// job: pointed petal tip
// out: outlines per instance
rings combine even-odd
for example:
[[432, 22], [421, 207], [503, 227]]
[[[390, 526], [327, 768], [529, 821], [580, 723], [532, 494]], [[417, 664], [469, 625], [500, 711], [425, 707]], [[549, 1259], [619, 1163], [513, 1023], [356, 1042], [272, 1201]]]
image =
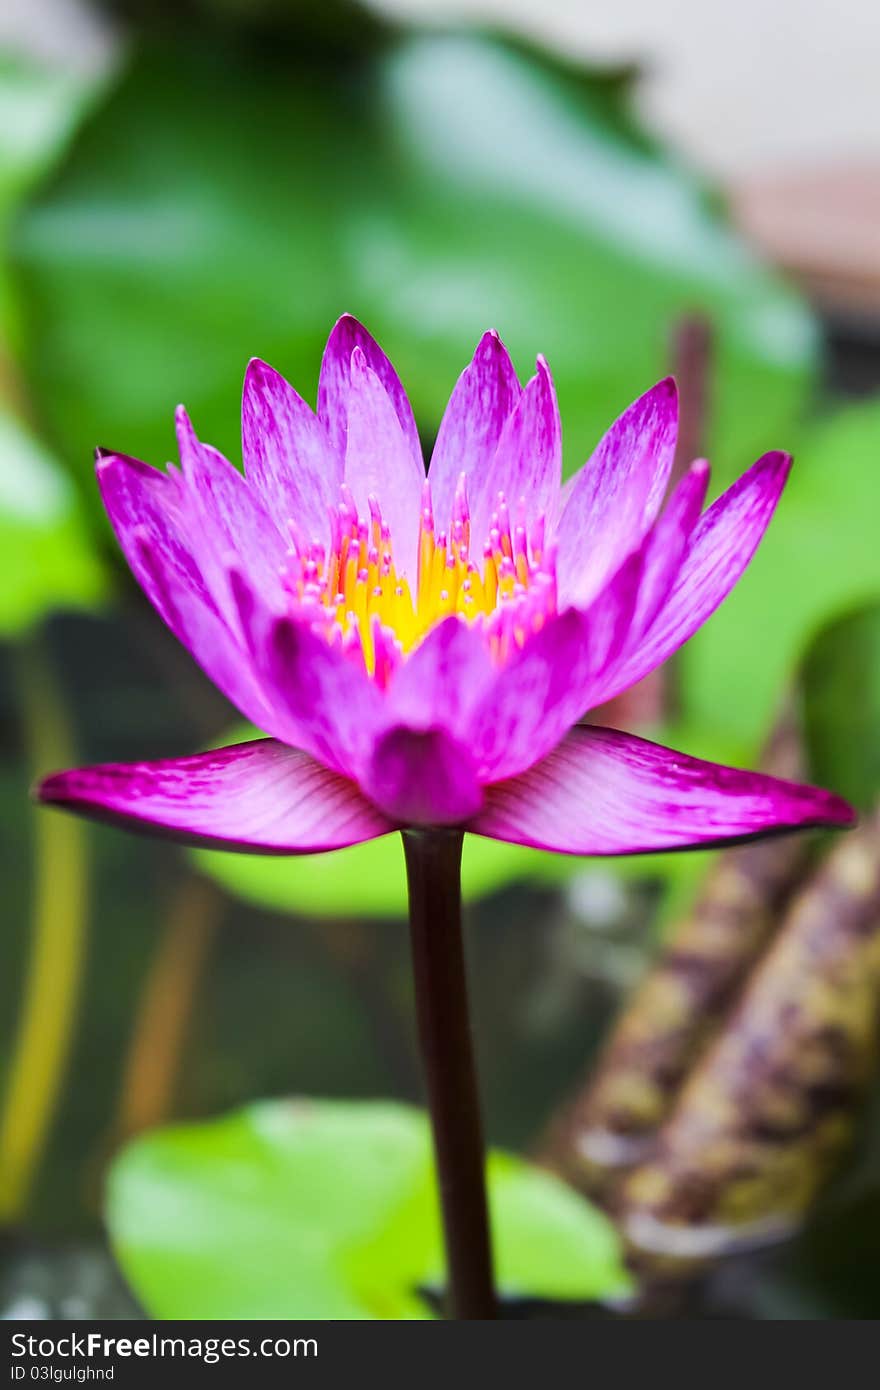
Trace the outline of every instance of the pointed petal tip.
[[851, 804], [842, 797], [834, 793], [820, 790], [818, 794], [820, 801], [822, 824], [843, 829], [848, 828], [854, 828], [859, 822], [858, 812]]

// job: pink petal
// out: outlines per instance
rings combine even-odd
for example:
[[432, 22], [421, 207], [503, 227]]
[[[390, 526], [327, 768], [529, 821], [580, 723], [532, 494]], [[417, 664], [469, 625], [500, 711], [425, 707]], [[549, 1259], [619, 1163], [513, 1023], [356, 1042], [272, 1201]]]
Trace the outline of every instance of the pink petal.
[[279, 571], [290, 543], [269, 513], [260, 494], [230, 462], [215, 449], [199, 441], [184, 408], [179, 406], [176, 416], [176, 430], [190, 521], [186, 531], [196, 560], [219, 606], [229, 612], [229, 598], [226, 574], [229, 561], [233, 557], [249, 576], [252, 583], [267, 595], [280, 594]]
[[370, 367], [362, 350], [357, 346], [352, 353], [350, 387], [348, 397], [348, 428], [345, 459], [345, 481], [350, 488], [360, 517], [369, 518], [371, 496], [379, 500], [384, 521], [389, 527], [396, 569], [414, 584], [417, 572], [419, 518], [425, 477], [421, 461], [415, 459], [401, 427], [391, 399], [378, 375]]
[[386, 691], [386, 704], [389, 722], [423, 730], [432, 727], [443, 727], [463, 742], [467, 742], [474, 711], [496, 680], [497, 671], [480, 630], [457, 616], [449, 616], [429, 632], [419, 645], [395, 671]]
[[770, 832], [820, 825], [841, 826], [853, 823], [854, 813], [844, 800], [824, 790], [705, 762], [618, 731], [586, 726], [578, 727], [542, 762], [513, 780], [486, 789], [485, 807], [468, 828], [490, 837], [563, 853], [598, 855], [623, 854], [722, 844]]
[[367, 761], [377, 731], [385, 723], [381, 692], [367, 675], [359, 654], [345, 653], [340, 644], [331, 645], [306, 622], [272, 613], [248, 587], [241, 575], [232, 576], [249, 655], [273, 714], [273, 733], [303, 749], [327, 766], [355, 779]]
[[560, 519], [557, 538], [560, 602], [585, 606], [595, 596], [628, 555], [639, 546], [657, 514], [665, 492], [674, 457], [678, 422], [678, 403], [675, 382], [668, 377], [631, 405], [613, 424], [578, 474]]
[[680, 480], [661, 515], [643, 543], [644, 560], [642, 577], [632, 625], [632, 639], [642, 635], [651, 624], [667, 597], [679, 570], [694, 527], [700, 515], [709, 481], [710, 469], [706, 460], [696, 460]]
[[562, 454], [562, 437], [561, 424], [553, 381], [545, 360], [539, 356], [536, 373], [526, 385], [504, 425], [496, 452], [480, 481], [469, 478], [469, 496], [471, 508], [473, 536], [481, 546], [488, 536], [489, 516], [496, 509], [498, 493], [504, 493], [515, 518], [519, 499], [526, 499], [528, 519], [532, 520], [540, 515], [555, 518], [561, 484]]
[[345, 459], [352, 355], [356, 347], [360, 349], [368, 367], [376, 374], [385, 389], [396, 415], [408, 449], [423, 479], [424, 466], [418, 433], [410, 403], [398, 376], [386, 355], [367, 331], [353, 316], [345, 314], [339, 319], [330, 334], [322, 360], [318, 391], [318, 415], [325, 427], [336, 458], [341, 462]]
[[132, 572], [168, 626], [223, 693], [256, 725], [274, 733], [271, 715], [241, 641], [209, 589], [192, 553], [193, 528], [180, 478], [162, 473], [139, 461], [119, 455], [103, 455], [97, 463], [97, 476], [107, 513]]
[[434, 513], [439, 531], [448, 529], [452, 515], [454, 495], [461, 473], [466, 472], [474, 547], [482, 547], [488, 536], [488, 520], [497, 505], [497, 490], [490, 470], [506, 423], [521, 395], [521, 389], [508, 353], [496, 332], [484, 334], [469, 365], [459, 377], [441, 422], [429, 469]]
[[395, 828], [360, 793], [354, 784], [323, 767], [302, 752], [268, 739], [183, 758], [136, 764], [107, 764], [57, 773], [45, 779], [36, 791], [40, 802], [57, 805], [98, 820], [120, 823], [183, 842], [251, 853], [293, 854], [329, 851], [380, 836]]
[[304, 543], [314, 539], [325, 545], [329, 539], [328, 520], [330, 508], [338, 505], [340, 485], [343, 479], [343, 457], [331, 448], [325, 427], [290, 384], [267, 364], [256, 359], [250, 361], [245, 378], [242, 406], [242, 443], [246, 477], [260, 495], [283, 534], [292, 521], [296, 537]]
[[472, 745], [482, 781], [496, 781], [517, 775], [545, 756], [595, 703], [606, 668], [613, 664], [630, 629], [642, 571], [642, 555], [638, 552], [631, 556], [586, 612], [573, 608], [551, 619], [498, 669], [495, 683], [472, 715]]
[[442, 729], [413, 730], [408, 728], [392, 728], [377, 742], [368, 770], [361, 783], [371, 800], [390, 818], [399, 824], [409, 826], [427, 826], [460, 824], [474, 816], [482, 805], [483, 795], [470, 752]]
[[677, 576], [661, 608], [646, 633], [623, 651], [621, 658], [608, 672], [597, 702], [602, 703], [631, 686], [673, 654], [702, 625], [732, 589], [746, 569], [770, 521], [790, 471], [791, 458], [776, 451], [765, 455], [703, 513], [692, 531]]

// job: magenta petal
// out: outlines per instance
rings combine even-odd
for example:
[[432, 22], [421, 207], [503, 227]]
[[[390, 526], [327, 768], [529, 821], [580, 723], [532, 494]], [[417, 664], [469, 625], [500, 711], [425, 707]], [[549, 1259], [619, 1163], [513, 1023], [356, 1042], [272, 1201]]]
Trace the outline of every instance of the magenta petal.
[[624, 854], [723, 844], [770, 832], [813, 826], [843, 826], [853, 823], [854, 813], [846, 802], [827, 791], [702, 761], [618, 731], [586, 726], [575, 728], [547, 758], [516, 779], [486, 789], [485, 807], [468, 828], [490, 837], [563, 853], [595, 855]]
[[434, 513], [439, 531], [448, 529], [452, 515], [454, 495], [461, 473], [466, 472], [474, 553], [478, 554], [488, 535], [488, 519], [497, 504], [497, 491], [491, 469], [504, 428], [522, 393], [511, 359], [497, 333], [489, 331], [480, 340], [471, 362], [461, 375], [454, 389], [441, 422], [429, 469]]
[[674, 653], [703, 624], [732, 589], [746, 569], [770, 521], [790, 471], [791, 457], [776, 451], [765, 455], [702, 514], [691, 534], [678, 573], [666, 599], [649, 628], [610, 671], [596, 702], [605, 702], [635, 683]]
[[586, 612], [573, 608], [551, 619], [498, 669], [495, 683], [473, 715], [472, 745], [483, 782], [513, 777], [544, 757], [599, 700], [607, 667], [613, 665], [629, 631], [639, 590], [643, 559], [639, 551], [631, 556]]
[[498, 494], [504, 492], [515, 520], [520, 499], [526, 499], [528, 517], [533, 520], [540, 515], [555, 520], [561, 484], [562, 454], [562, 437], [561, 424], [553, 381], [545, 360], [539, 356], [536, 373], [528, 382], [504, 425], [495, 455], [481, 479], [468, 479], [473, 535], [481, 545], [488, 535], [489, 516], [496, 506]]
[[424, 826], [460, 824], [474, 816], [482, 806], [483, 794], [477, 778], [475, 765], [467, 750], [442, 729], [415, 730], [400, 727], [389, 730], [377, 743], [367, 772], [361, 783], [372, 799], [393, 821], [406, 826]]
[[287, 741], [306, 750], [324, 764], [355, 779], [366, 762], [378, 729], [384, 724], [382, 695], [367, 675], [360, 654], [346, 654], [339, 644], [331, 645], [305, 623], [271, 614], [242, 585], [239, 577], [237, 581], [243, 626], [247, 629], [251, 657], [273, 711], [274, 729]]
[[632, 626], [632, 639], [641, 636], [651, 624], [667, 597], [679, 570], [694, 527], [700, 515], [710, 476], [709, 464], [704, 460], [696, 460], [680, 480], [660, 517], [645, 540], [642, 578]]
[[245, 474], [284, 534], [290, 522], [300, 542], [316, 540], [325, 545], [329, 539], [329, 510], [339, 502], [339, 488], [343, 478], [343, 456], [332, 449], [324, 425], [289, 383], [263, 361], [251, 360], [245, 378], [242, 405], [242, 440]]
[[631, 405], [613, 424], [577, 476], [560, 519], [557, 537], [560, 602], [584, 606], [596, 595], [629, 554], [639, 546], [658, 512], [665, 492], [674, 457], [678, 422], [677, 392], [673, 379], [667, 378]]
[[322, 766], [300, 751], [268, 739], [183, 758], [136, 764], [107, 764], [61, 772], [45, 779], [36, 791], [39, 800], [100, 820], [121, 823], [182, 842], [250, 853], [295, 854], [332, 850], [380, 836], [395, 828], [360, 793], [354, 784]]
[[497, 671], [480, 630], [459, 617], [449, 616], [432, 629], [394, 673], [386, 692], [389, 723], [404, 725], [414, 729], [444, 728], [462, 742], [469, 742], [472, 714], [497, 679]]
[[290, 543], [267, 510], [262, 497], [224, 456], [198, 439], [184, 407], [179, 407], [176, 416], [176, 429], [190, 522], [187, 531], [196, 560], [219, 605], [228, 611], [229, 597], [226, 579], [228, 561], [232, 556], [248, 575], [252, 583], [268, 595], [280, 593], [279, 571]]
[[123, 455], [105, 455], [98, 461], [97, 476], [107, 513], [133, 574], [170, 629], [190, 652], [209, 677], [248, 719], [270, 732], [275, 732], [269, 711], [245, 651], [202, 576], [191, 550], [193, 524], [186, 507], [182, 481]]
[[348, 429], [345, 459], [345, 481], [350, 488], [360, 517], [370, 516], [370, 498], [376, 498], [380, 504], [383, 520], [389, 527], [396, 568], [414, 583], [417, 571], [419, 517], [425, 478], [422, 464], [414, 458], [400, 425], [393, 403], [379, 377], [372, 369], [360, 347], [352, 353], [350, 390], [348, 397]]
[[339, 319], [330, 334], [322, 360], [318, 391], [318, 415], [325, 427], [336, 458], [341, 462], [345, 459], [352, 355], [356, 347], [360, 350], [367, 365], [378, 377], [390, 400], [411, 456], [423, 477], [424, 467], [419, 437], [410, 403], [398, 376], [386, 355], [367, 331], [353, 316], [346, 314]]
[[473, 714], [472, 750], [482, 782], [501, 780], [523, 771], [545, 755], [585, 711], [579, 692], [587, 688], [593, 659], [590, 648], [590, 625], [587, 616], [574, 609], [552, 619], [497, 671], [496, 679]]

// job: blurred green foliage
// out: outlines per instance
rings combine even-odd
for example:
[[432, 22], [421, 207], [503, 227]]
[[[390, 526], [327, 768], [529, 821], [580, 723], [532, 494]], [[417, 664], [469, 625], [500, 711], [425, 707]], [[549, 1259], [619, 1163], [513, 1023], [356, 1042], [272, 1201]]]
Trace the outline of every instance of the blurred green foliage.
[[[395, 1104], [296, 1101], [260, 1104], [210, 1123], [161, 1130], [132, 1144], [115, 1160], [109, 1183], [106, 1213], [114, 1248], [130, 1284], [154, 1318], [427, 1318], [431, 1312], [417, 1290], [442, 1288], [442, 1250], [428, 1126], [422, 1113]], [[506, 1295], [578, 1300], [623, 1294], [628, 1286], [617, 1236], [608, 1219], [553, 1177], [508, 1155], [492, 1152], [487, 1163], [499, 1289]]]
[[864, 813], [872, 810], [880, 793], [880, 605], [874, 603], [846, 615], [826, 627], [811, 645], [803, 665], [801, 680], [804, 726], [814, 778], [840, 792]]
[[812, 382], [816, 332], [798, 298], [750, 257], [699, 183], [633, 125], [625, 86], [476, 35], [389, 35], [359, 58], [215, 44], [206, 36], [198, 43], [141, 46], [81, 132], [67, 160], [21, 217], [14, 236], [17, 277], [27, 310], [26, 368], [52, 438], [93, 496], [90, 456], [97, 443], [161, 462], [172, 454], [172, 407], [184, 399], [202, 436], [239, 457], [238, 384], [250, 354], [269, 359], [307, 395], [314, 392], [322, 343], [339, 312], [352, 310], [375, 332], [401, 372], [427, 440], [436, 430], [450, 389], [485, 327], [498, 326], [524, 373], [541, 350], [554, 367], [565, 425], [567, 470], [577, 467], [618, 411], [668, 368], [668, 336], [676, 314], [703, 307], [718, 328], [718, 368], [712, 439], [722, 478], [784, 440]]
[[8, 262], [9, 225], [17, 207], [64, 149], [96, 88], [93, 82], [0, 56], [0, 558], [0, 637], [15, 637], [52, 610], [64, 606], [88, 606], [100, 596], [103, 580], [75, 492], [58, 459], [20, 422], [19, 413], [26, 408], [26, 394], [13, 369], [10, 353], [19, 333], [15, 295]]
[[0, 554], [3, 566], [0, 581], [0, 637], [15, 637], [50, 612], [61, 607], [88, 607], [99, 599], [104, 589], [104, 576], [69, 477], [43, 445], [0, 405]]

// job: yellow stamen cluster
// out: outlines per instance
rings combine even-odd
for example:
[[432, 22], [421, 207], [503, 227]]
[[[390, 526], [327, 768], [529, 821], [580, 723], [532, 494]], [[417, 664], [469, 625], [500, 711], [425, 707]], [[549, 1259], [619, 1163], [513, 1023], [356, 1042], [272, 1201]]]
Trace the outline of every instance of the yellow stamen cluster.
[[520, 504], [521, 517], [512, 529], [506, 500], [500, 495], [483, 550], [481, 570], [470, 557], [471, 529], [464, 474], [455, 493], [450, 531], [436, 534], [429, 485], [425, 484], [420, 521], [415, 594], [405, 574], [396, 572], [389, 533], [376, 498], [369, 498], [369, 522], [359, 517], [350, 491], [343, 485], [341, 502], [331, 515], [331, 543], [328, 550], [318, 543], [292, 547], [284, 575], [285, 585], [301, 613], [324, 630], [329, 640], [360, 648], [368, 671], [383, 683], [401, 657], [412, 650], [437, 623], [452, 614], [484, 625], [491, 649], [501, 659], [541, 625], [556, 603], [554, 567], [543, 554], [543, 521], [540, 517], [529, 539], [526, 532], [524, 503]]

